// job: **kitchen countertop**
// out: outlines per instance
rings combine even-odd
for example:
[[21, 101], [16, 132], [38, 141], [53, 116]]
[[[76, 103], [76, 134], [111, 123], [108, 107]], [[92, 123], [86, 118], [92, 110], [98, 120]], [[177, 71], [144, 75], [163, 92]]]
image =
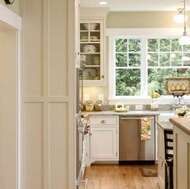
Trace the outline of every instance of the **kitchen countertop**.
[[89, 112], [85, 111], [81, 113], [84, 115], [88, 115], [91, 116], [89, 115], [98, 116], [111, 116], [109, 115], [114, 116], [145, 116], [143, 115], [147, 116], [151, 116], [160, 115], [160, 112], [156, 111], [148, 111], [144, 110], [146, 111], [129, 111], [125, 112], [119, 111], [115, 112], [117, 111], [94, 111], [90, 112], [89, 110]]
[[167, 121], [156, 121], [159, 126], [164, 130], [173, 130], [173, 124], [171, 122]]
[[177, 127], [190, 136], [190, 118], [170, 118], [169, 121], [175, 125]]

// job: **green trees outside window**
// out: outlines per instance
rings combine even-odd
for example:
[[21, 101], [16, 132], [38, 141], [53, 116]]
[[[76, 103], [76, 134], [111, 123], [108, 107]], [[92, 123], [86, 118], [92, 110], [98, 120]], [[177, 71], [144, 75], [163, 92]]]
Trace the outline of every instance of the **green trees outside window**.
[[[186, 77], [190, 77], [190, 45], [183, 46], [179, 45], [179, 39], [175, 38], [154, 38], [143, 40], [139, 38], [135, 39], [125, 38], [120, 38], [115, 40], [115, 77], [116, 87], [115, 96], [142, 96], [141, 82], [147, 82], [146, 87], [147, 95], [149, 95], [152, 90], [156, 91], [162, 95], [166, 95], [165, 86], [165, 78]], [[144, 48], [146, 45], [146, 50], [142, 49], [142, 45]], [[141, 69], [145, 69], [144, 73]], [[141, 74], [146, 74], [144, 76]], [[144, 42], [145, 44], [141, 44]]]

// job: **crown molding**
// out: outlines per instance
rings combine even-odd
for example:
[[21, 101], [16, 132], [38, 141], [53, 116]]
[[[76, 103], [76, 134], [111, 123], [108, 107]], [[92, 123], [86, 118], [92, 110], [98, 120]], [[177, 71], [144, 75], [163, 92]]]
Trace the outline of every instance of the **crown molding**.
[[101, 18], [105, 19], [106, 18], [108, 13], [110, 9], [108, 8], [80, 8], [80, 18], [83, 19], [88, 19], [97, 18]]

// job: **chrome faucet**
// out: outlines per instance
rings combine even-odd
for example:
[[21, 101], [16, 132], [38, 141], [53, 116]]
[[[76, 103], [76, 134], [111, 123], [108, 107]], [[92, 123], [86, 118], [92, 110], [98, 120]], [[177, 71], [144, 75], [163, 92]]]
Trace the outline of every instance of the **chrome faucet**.
[[178, 105], [181, 105], [181, 101], [184, 99], [183, 96], [179, 96], [178, 99]]
[[[183, 105], [182, 100], [183, 102], [184, 98], [183, 96], [185, 95], [176, 95], [177, 99], [177, 101], [175, 101], [173, 105], [173, 109], [174, 111], [178, 108], [182, 107], [182, 103]], [[175, 96], [174, 97], [175, 99]]]

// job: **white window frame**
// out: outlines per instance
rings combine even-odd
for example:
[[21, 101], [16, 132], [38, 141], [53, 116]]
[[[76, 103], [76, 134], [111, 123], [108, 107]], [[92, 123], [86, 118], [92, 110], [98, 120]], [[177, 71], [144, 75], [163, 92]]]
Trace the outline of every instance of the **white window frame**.
[[[119, 28], [121, 29], [108, 29], [106, 30], [106, 34], [108, 37], [108, 51], [109, 73], [109, 99], [108, 97], [109, 104], [115, 104], [120, 102], [121, 103], [134, 105], [132, 104], [150, 104], [152, 100], [150, 96], [143, 95], [148, 93], [145, 91], [141, 91], [142, 95], [141, 96], [127, 96], [125, 97], [115, 96], [115, 64], [115, 50], [114, 52], [115, 46], [115, 39], [120, 38], [118, 37], [125, 38], [139, 38], [143, 40], [147, 40], [144, 38], [162, 38], [160, 37], [169, 38], [174, 37], [178, 38], [183, 35], [183, 30], [180, 28], [133, 28], [125, 29]], [[165, 95], [157, 99], [158, 103], [161, 104], [172, 104], [177, 100], [171, 95]], [[147, 72], [147, 68], [141, 70], [141, 77], [146, 77], [142, 79], [145, 81], [147, 81]], [[146, 56], [144, 56], [146, 52], [146, 48], [145, 46], [141, 48], [142, 52], [142, 56], [141, 58], [143, 62], [146, 62]], [[189, 103], [190, 97], [186, 95], [184, 98], [185, 103]], [[146, 82], [141, 84], [143, 89], [147, 89], [147, 83], [148, 82]], [[186, 29], [189, 34], [188, 30], [190, 29]], [[145, 44], [147, 43], [143, 43], [141, 44]]]

